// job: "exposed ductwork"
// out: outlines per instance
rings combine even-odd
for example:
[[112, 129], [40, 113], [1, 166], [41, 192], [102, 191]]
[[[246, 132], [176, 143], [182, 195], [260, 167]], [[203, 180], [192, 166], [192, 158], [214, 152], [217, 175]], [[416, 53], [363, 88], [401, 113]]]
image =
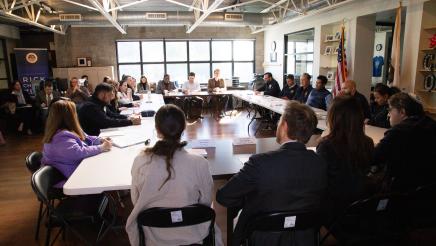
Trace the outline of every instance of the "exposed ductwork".
[[[148, 17], [155, 12], [124, 11], [122, 12], [118, 12], [117, 21], [120, 25], [135, 26], [164, 25], [162, 26], [187, 26], [191, 25], [195, 22], [195, 18], [192, 12], [160, 12], [155, 14], [166, 14], [166, 19], [154, 19]], [[269, 24], [269, 14], [239, 13], [231, 13], [235, 15], [239, 14], [243, 16], [238, 20], [225, 18], [225, 13], [221, 12], [217, 12], [209, 15], [202, 23], [202, 25], [209, 26], [260, 26]], [[112, 26], [105, 17], [98, 13], [85, 13], [81, 15], [81, 21], [74, 20], [68, 21], [62, 20], [61, 22], [59, 15], [52, 14], [46, 15], [41, 15], [39, 19], [40, 22], [46, 25], [64, 25], [97, 26]]]

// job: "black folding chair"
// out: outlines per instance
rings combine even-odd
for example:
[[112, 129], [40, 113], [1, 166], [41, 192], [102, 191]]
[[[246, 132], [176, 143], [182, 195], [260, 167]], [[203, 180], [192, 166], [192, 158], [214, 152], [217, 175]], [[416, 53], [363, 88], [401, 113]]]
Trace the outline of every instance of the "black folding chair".
[[[172, 228], [177, 227], [190, 226], [210, 221], [209, 232], [208, 236], [203, 241], [203, 245], [215, 245], [215, 233], [214, 229], [215, 217], [215, 211], [208, 206], [200, 204], [192, 205], [180, 208], [166, 208], [156, 207], [145, 210], [140, 213], [137, 218], [138, 229], [140, 234], [140, 245], [145, 246], [145, 240], [142, 226], [162, 228]], [[177, 216], [173, 215], [177, 212]]]
[[404, 211], [404, 205], [405, 195], [397, 193], [377, 195], [370, 198], [359, 200], [353, 203], [329, 225], [327, 226], [328, 232], [321, 240], [321, 244], [333, 233], [340, 245], [377, 245], [387, 243], [398, 242], [400, 236], [404, 234], [404, 215], [402, 218], [402, 211]]
[[[91, 196], [66, 197], [60, 200], [56, 207], [54, 203], [51, 199], [50, 193], [52, 186], [63, 180], [64, 176], [57, 170], [53, 167], [49, 166], [44, 166], [37, 170], [32, 176], [31, 184], [34, 191], [38, 198], [47, 208], [47, 231], [45, 245], [47, 246], [53, 244], [61, 233], [63, 233], [67, 230], [71, 231], [76, 236], [86, 244], [90, 244], [71, 226], [73, 221], [88, 219], [94, 221], [103, 214], [108, 199], [103, 195]], [[61, 228], [51, 244], [51, 230], [57, 227]]]
[[[319, 242], [320, 216], [319, 212], [297, 212], [293, 211], [291, 212], [276, 212], [258, 215], [252, 219], [247, 223], [248, 225], [244, 235], [245, 241], [245, 245], [250, 245], [250, 238], [254, 232], [287, 232], [291, 233], [301, 231], [312, 229], [314, 233], [313, 236], [313, 244], [309, 245], [319, 246]], [[296, 245], [297, 242], [293, 242], [295, 243], [291, 245]]]

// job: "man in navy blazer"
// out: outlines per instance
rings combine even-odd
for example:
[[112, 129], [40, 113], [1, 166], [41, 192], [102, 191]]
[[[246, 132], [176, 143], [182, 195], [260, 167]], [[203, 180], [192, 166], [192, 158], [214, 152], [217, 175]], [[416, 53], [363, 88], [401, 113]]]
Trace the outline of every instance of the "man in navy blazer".
[[[244, 232], [250, 219], [260, 214], [281, 211], [311, 211], [320, 209], [320, 202], [326, 188], [327, 182], [326, 163], [311, 150], [307, 150], [305, 146], [317, 124], [317, 117], [311, 108], [303, 104], [293, 101], [289, 101], [279, 121], [276, 138], [281, 147], [274, 151], [253, 155], [240, 171], [230, 179], [228, 183], [218, 190], [216, 200], [225, 207], [231, 207], [242, 208], [233, 236], [232, 245], [239, 245], [244, 238]], [[276, 233], [254, 232], [250, 240], [255, 241], [255, 245], [290, 245], [293, 236], [289, 233]], [[294, 234], [294, 240], [298, 241], [299, 245], [310, 245], [313, 241], [314, 234], [313, 229], [298, 231]]]

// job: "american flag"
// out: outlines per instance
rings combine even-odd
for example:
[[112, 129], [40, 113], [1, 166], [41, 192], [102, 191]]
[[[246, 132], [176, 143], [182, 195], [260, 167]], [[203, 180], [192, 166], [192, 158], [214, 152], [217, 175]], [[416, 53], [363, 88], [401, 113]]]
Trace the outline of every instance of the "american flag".
[[341, 83], [345, 82], [347, 78], [347, 65], [345, 48], [344, 43], [344, 34], [345, 26], [342, 26], [341, 31], [341, 35], [338, 50], [338, 59], [337, 57], [338, 62], [336, 76], [335, 83], [333, 87], [333, 96], [334, 96], [338, 95], [341, 90]]

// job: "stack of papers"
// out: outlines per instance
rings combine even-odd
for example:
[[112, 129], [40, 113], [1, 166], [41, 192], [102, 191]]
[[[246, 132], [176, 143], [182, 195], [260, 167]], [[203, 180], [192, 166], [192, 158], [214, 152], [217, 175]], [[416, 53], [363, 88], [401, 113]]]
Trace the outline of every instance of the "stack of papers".
[[197, 140], [192, 140], [188, 142], [188, 147], [193, 148], [212, 148], [216, 147], [216, 144], [214, 140], [210, 139], [201, 139]]
[[246, 137], [242, 138], [235, 138], [233, 141], [233, 145], [252, 145], [256, 144], [256, 139], [253, 137]]
[[187, 150], [189, 153], [199, 155], [204, 157], [207, 158], [207, 153], [205, 149], [187, 149]]

